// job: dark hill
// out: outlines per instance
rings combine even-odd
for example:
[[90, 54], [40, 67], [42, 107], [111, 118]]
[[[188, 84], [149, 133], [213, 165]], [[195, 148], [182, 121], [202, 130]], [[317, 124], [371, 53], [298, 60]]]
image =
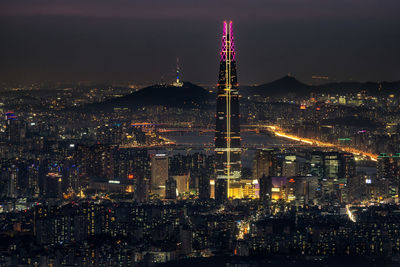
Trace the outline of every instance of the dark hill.
[[361, 91], [365, 91], [370, 95], [376, 96], [397, 93], [400, 88], [400, 81], [390, 82], [341, 82], [329, 83], [318, 85], [307, 85], [290, 76], [286, 76], [275, 81], [257, 86], [241, 88], [241, 94], [245, 96], [253, 96], [258, 95], [264, 97], [280, 97], [284, 96], [288, 97], [299, 96], [307, 96], [311, 93], [344, 94], [353, 94]]
[[297, 95], [307, 94], [310, 93], [311, 86], [305, 84], [299, 81], [295, 78], [290, 76], [286, 76], [282, 78], [269, 83], [264, 84], [257, 86], [246, 88], [240, 92], [244, 95], [259, 95], [264, 97], [273, 96], [280, 96], [285, 95], [290, 96], [294, 94]]
[[339, 93], [343, 94], [352, 93], [357, 93], [361, 91], [366, 91], [370, 95], [377, 96], [383, 94], [390, 94], [397, 93], [400, 88], [400, 81], [393, 82], [344, 82], [330, 83], [324, 84], [317, 86], [313, 86], [313, 91], [316, 92], [336, 94]]
[[124, 108], [135, 109], [147, 106], [160, 106], [180, 108], [191, 108], [195, 107], [200, 108], [205, 108], [213, 98], [209, 92], [203, 88], [189, 82], [185, 82], [182, 87], [178, 87], [167, 85], [155, 85], [141, 89], [141, 90], [125, 96], [108, 100], [103, 102], [95, 103], [85, 106], [89, 109], [104, 110], [108, 110], [116, 108]]
[[351, 126], [366, 129], [375, 129], [379, 126], [381, 126], [380, 123], [375, 122], [368, 118], [363, 118], [354, 116], [350, 116], [348, 117], [339, 118], [331, 119], [327, 119], [322, 121], [322, 124], [333, 125]]

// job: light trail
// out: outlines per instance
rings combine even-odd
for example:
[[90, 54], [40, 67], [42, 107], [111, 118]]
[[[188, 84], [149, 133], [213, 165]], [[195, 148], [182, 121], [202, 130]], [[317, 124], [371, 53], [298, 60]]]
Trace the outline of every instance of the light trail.
[[[305, 138], [286, 133], [278, 126], [270, 125], [242, 125], [242, 132], [250, 131], [257, 131], [257, 129], [247, 129], [244, 127], [254, 127], [267, 128], [271, 131], [277, 136], [299, 142], [309, 145], [313, 145], [323, 147], [329, 147], [336, 148], [342, 151], [358, 155], [364, 156], [369, 158], [373, 161], [377, 161], [379, 155], [349, 147], [345, 147], [330, 143], [308, 138]], [[157, 130], [162, 133], [173, 132], [179, 132], [183, 131], [192, 132], [200, 131], [205, 132], [214, 132], [214, 129], [202, 128], [185, 129], [175, 128], [162, 128]], [[164, 145], [177, 145], [175, 141], [163, 137], [166, 144], [160, 144], [150, 145], [149, 147]], [[247, 146], [251, 146], [250, 144]]]
[[352, 222], [356, 222], [356, 221], [355, 217], [350, 209], [350, 205], [346, 205], [346, 211], [349, 218]]
[[378, 155], [371, 153], [359, 150], [354, 148], [346, 147], [341, 146], [330, 143], [324, 142], [317, 140], [308, 138], [304, 138], [300, 137], [290, 134], [285, 133], [284, 131], [277, 126], [264, 125], [263, 127], [267, 127], [277, 136], [305, 143], [312, 145], [315, 145], [323, 147], [333, 147], [346, 152], [358, 155], [362, 155], [368, 157], [373, 161], [377, 161], [378, 157]]

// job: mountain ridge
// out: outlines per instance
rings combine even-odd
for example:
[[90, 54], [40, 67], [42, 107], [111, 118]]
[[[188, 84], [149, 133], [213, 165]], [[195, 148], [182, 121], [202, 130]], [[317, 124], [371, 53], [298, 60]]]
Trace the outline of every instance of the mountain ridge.
[[378, 82], [334, 82], [317, 85], [309, 85], [302, 82], [291, 76], [285, 76], [281, 78], [268, 83], [266, 83], [256, 86], [249, 86], [241, 88], [241, 94], [247, 96], [258, 95], [264, 97], [278, 97], [286, 95], [291, 96], [305, 96], [314, 93], [330, 93], [335, 94], [340, 93], [345, 94], [352, 93], [356, 93], [364, 89], [368, 94], [373, 95], [390, 94], [397, 93], [400, 88], [400, 81], [386, 82], [388, 81]]

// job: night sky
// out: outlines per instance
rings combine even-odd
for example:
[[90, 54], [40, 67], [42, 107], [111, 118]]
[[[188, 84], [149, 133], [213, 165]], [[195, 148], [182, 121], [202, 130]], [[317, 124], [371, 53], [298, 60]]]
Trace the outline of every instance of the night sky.
[[152, 83], [173, 80], [176, 57], [180, 57], [183, 79], [198, 83], [216, 83], [218, 74], [218, 55], [220, 47], [223, 20], [233, 20], [237, 52], [239, 84], [247, 84], [268, 82], [290, 73], [302, 81], [310, 82], [312, 75], [329, 76], [332, 81], [353, 79], [361, 81], [400, 80], [400, 0], [201, 0], [5, 0], [0, 0], [0, 81], [34, 81], [51, 80], [74, 81], [83, 80], [106, 81], [132, 81], [138, 83]]

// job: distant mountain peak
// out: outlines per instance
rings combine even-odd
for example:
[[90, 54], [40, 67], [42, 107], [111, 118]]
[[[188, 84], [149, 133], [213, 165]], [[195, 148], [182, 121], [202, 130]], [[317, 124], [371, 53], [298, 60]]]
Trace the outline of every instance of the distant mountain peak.
[[277, 83], [278, 83], [295, 84], [307, 86], [307, 85], [303, 83], [298, 80], [293, 76], [288, 74], [281, 78], [271, 82], [270, 84]]

